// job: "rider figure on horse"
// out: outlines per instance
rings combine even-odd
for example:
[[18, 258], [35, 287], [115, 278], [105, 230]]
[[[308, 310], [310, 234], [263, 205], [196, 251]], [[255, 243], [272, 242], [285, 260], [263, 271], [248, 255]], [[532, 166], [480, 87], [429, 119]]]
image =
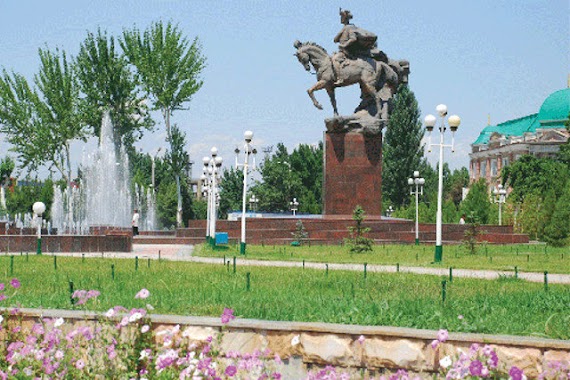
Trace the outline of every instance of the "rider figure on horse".
[[339, 44], [339, 52], [335, 53], [332, 58], [333, 63], [337, 77], [336, 85], [343, 84], [343, 78], [339, 78], [337, 74], [341, 72], [340, 68], [350, 63], [346, 60], [355, 60], [359, 58], [365, 60], [373, 59], [377, 61], [388, 62], [387, 56], [377, 48], [377, 36], [373, 33], [349, 23], [353, 16], [350, 11], [339, 9], [340, 22], [344, 25], [342, 29], [334, 38], [334, 42]]

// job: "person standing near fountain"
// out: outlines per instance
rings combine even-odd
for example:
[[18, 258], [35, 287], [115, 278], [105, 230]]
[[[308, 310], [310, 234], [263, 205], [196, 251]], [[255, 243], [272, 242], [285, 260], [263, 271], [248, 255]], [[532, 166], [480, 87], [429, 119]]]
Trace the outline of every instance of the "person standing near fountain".
[[134, 209], [134, 211], [132, 219], [132, 226], [133, 236], [135, 236], [139, 235], [138, 228], [139, 224], [139, 220], [140, 216], [138, 212], [138, 209]]

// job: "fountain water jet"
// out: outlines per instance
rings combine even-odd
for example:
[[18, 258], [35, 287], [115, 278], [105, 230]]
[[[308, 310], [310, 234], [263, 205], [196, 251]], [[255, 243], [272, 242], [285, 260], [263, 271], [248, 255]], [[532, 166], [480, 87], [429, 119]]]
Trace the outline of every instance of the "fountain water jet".
[[[108, 111], [103, 115], [99, 145], [95, 151], [83, 156], [82, 165], [84, 169], [79, 187], [71, 187], [61, 190], [57, 186], [54, 190], [54, 201], [52, 207], [52, 226], [57, 229], [59, 234], [88, 234], [91, 228], [99, 226], [125, 228], [130, 227], [133, 208], [133, 199], [130, 188], [129, 161], [122, 143], [118, 148], [113, 138], [113, 126]], [[142, 190], [135, 193], [135, 204], [141, 213], [141, 226], [154, 228], [154, 223], [149, 227], [147, 220], [149, 215], [154, 220], [154, 199], [145, 199], [150, 192], [146, 193]]]

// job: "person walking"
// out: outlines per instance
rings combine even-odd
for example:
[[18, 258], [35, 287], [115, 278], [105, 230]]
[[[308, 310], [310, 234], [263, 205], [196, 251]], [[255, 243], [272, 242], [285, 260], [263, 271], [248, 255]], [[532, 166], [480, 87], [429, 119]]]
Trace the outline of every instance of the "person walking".
[[138, 209], [134, 209], [134, 211], [132, 219], [132, 228], [133, 236], [135, 236], [139, 235], [138, 228], [139, 224], [139, 220], [140, 216], [138, 212]]

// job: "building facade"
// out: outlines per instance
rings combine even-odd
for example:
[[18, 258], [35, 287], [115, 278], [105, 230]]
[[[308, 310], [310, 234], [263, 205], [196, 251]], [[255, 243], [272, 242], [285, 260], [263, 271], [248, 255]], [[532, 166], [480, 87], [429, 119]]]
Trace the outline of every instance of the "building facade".
[[502, 168], [507, 166], [522, 156], [528, 154], [538, 157], [554, 157], [562, 144], [566, 143], [570, 135], [565, 125], [570, 112], [570, 87], [555, 92], [548, 96], [541, 106], [538, 113], [533, 114], [510, 120], [494, 125], [488, 125], [482, 130], [476, 141], [471, 144], [472, 150], [470, 154], [470, 165], [469, 169], [471, 182], [484, 178], [489, 186], [493, 187], [499, 182]]

